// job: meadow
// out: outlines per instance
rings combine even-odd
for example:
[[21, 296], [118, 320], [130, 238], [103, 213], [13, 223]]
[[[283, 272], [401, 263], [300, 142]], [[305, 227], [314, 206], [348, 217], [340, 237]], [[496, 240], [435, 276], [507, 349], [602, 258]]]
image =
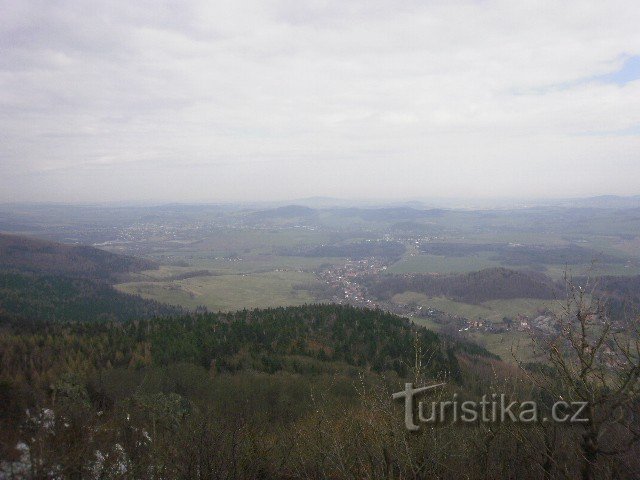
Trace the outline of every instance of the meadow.
[[244, 309], [273, 307], [287, 305], [301, 305], [307, 303], [312, 303], [316, 300], [309, 288], [320, 283], [313, 274], [299, 271], [272, 271], [260, 273], [217, 274], [176, 280], [163, 280], [159, 278], [153, 281], [139, 281], [120, 284], [115, 287], [122, 292], [140, 295], [144, 298], [181, 306], [192, 309], [202, 305], [211, 311], [232, 311]]
[[406, 292], [401, 294], [394, 295], [392, 301], [397, 304], [415, 304], [427, 308], [431, 308], [472, 320], [489, 320], [494, 323], [501, 323], [504, 317], [514, 318], [519, 314], [530, 316], [535, 316], [544, 310], [556, 311], [560, 307], [555, 300], [549, 300], [525, 298], [504, 300], [493, 300], [477, 304], [471, 304], [454, 301], [444, 297], [428, 297], [422, 294], [414, 292]]

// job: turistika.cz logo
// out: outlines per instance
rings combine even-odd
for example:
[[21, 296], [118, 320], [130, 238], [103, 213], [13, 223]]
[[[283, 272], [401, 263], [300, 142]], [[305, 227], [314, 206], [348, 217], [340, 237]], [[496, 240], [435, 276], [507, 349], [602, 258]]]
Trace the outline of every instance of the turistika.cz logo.
[[[451, 422], [473, 423], [477, 422], [492, 423], [502, 422], [525, 423], [547, 422], [551, 420], [558, 423], [584, 423], [589, 421], [583, 415], [588, 402], [567, 402], [563, 400], [556, 401], [551, 407], [550, 418], [541, 414], [536, 401], [526, 401], [522, 402], [514, 401], [509, 402], [505, 394], [497, 394], [483, 395], [481, 401], [459, 401], [457, 392], [451, 400], [425, 403], [420, 401], [417, 406], [417, 418], [420, 423], [431, 424]], [[418, 431], [420, 428], [416, 421], [415, 399], [417, 395], [445, 386], [444, 383], [415, 388], [412, 383], [405, 383], [405, 389], [392, 395], [392, 399], [404, 399], [405, 407], [405, 426], [410, 431]]]

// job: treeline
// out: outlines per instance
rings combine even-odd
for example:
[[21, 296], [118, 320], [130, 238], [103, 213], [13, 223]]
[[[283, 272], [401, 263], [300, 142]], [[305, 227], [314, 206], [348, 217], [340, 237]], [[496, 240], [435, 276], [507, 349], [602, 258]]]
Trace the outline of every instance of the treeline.
[[531, 268], [538, 268], [548, 265], [588, 265], [595, 261], [608, 264], [625, 264], [625, 259], [573, 244], [564, 246], [521, 245], [503, 244], [481, 244], [438, 242], [421, 243], [420, 249], [422, 253], [436, 255], [452, 257], [461, 257], [473, 255], [484, 252], [489, 252], [494, 255], [489, 258], [511, 266], [527, 266]]
[[634, 318], [640, 311], [640, 275], [634, 276], [603, 276], [595, 279], [591, 279], [584, 277], [576, 278], [575, 281], [584, 285], [590, 285], [596, 295], [606, 302], [608, 312], [612, 318], [617, 319]]
[[[603, 276], [591, 281], [596, 289], [596, 290], [609, 297], [613, 297], [621, 299], [627, 299], [635, 303], [640, 304], [640, 275], [634, 276]], [[584, 283], [588, 280], [583, 277], [575, 280]]]
[[389, 300], [393, 295], [409, 291], [421, 293], [431, 297], [443, 296], [456, 301], [467, 303], [480, 303], [491, 300], [500, 299], [529, 298], [549, 299], [558, 298], [563, 294], [560, 285], [544, 274], [533, 272], [516, 271], [504, 268], [492, 268], [470, 273], [446, 275], [413, 274], [370, 277], [365, 281], [369, 293], [382, 300]]

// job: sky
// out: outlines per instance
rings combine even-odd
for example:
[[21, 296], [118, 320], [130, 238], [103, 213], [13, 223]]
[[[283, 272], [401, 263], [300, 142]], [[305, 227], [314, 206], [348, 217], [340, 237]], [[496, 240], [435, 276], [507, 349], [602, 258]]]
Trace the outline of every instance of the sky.
[[319, 196], [361, 199], [551, 197], [640, 194], [640, 2], [630, 1], [403, 1], [391, 0], [265, 1], [0, 0], [0, 202], [227, 201], [281, 200]]

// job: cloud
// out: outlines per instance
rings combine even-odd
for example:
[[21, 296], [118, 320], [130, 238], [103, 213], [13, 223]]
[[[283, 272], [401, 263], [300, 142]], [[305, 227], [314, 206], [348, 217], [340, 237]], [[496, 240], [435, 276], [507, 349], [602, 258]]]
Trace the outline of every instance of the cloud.
[[451, 2], [333, 1], [143, 2], [113, 1], [105, 2], [2, 0], [0, 26], [0, 201], [27, 200], [85, 201], [142, 199], [163, 200], [266, 199], [321, 195], [349, 197], [485, 196], [638, 193], [633, 178], [640, 176], [640, 81], [637, 67], [640, 56], [640, 9], [632, 2]]

